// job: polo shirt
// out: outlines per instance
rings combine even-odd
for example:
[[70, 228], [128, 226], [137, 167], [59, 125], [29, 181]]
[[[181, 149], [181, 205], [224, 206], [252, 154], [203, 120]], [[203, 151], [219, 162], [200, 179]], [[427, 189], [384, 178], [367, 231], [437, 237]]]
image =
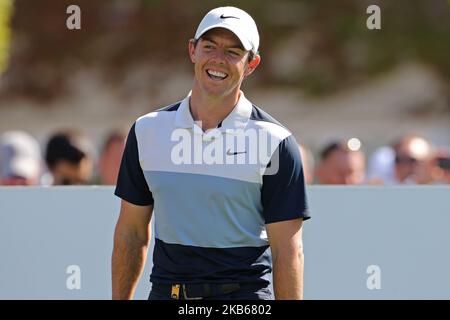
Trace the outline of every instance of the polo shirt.
[[299, 218], [309, 219], [301, 159], [298, 145], [290, 131], [265, 112], [250, 102], [241, 91], [238, 103], [217, 128], [204, 132], [199, 124], [194, 121], [189, 108], [190, 95], [182, 101], [140, 117], [133, 125], [128, 135], [115, 191], [117, 196], [135, 205], [153, 205], [153, 215], [155, 227], [155, 243], [150, 281], [154, 283], [191, 283], [270, 282], [271, 266], [271, 256], [266, 229], [266, 224]]

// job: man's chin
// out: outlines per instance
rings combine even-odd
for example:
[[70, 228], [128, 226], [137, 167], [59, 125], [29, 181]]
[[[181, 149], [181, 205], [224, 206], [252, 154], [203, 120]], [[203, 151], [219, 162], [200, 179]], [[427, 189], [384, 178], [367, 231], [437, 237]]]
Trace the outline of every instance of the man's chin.
[[204, 88], [204, 92], [211, 96], [217, 97], [218, 98], [227, 96], [228, 91], [223, 88], [213, 87], [209, 86], [205, 86]]

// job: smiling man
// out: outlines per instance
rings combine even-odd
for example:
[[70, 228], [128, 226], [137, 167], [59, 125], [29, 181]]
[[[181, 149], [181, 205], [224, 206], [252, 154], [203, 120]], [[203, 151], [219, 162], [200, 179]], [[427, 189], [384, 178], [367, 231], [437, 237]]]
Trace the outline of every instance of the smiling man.
[[[133, 125], [128, 136], [115, 193], [122, 199], [120, 215], [116, 226], [112, 259], [112, 293], [114, 299], [132, 299], [144, 266], [150, 238], [150, 222], [153, 215], [155, 220], [155, 243], [151, 278], [152, 288], [149, 299], [271, 299], [273, 295], [269, 288], [272, 272], [275, 299], [301, 299], [303, 295], [303, 276], [302, 223], [308, 217], [302, 165], [297, 143], [289, 130], [248, 100], [240, 89], [243, 80], [255, 70], [261, 61], [258, 51], [259, 36], [255, 21], [245, 12], [235, 7], [220, 7], [207, 13], [188, 45], [189, 57], [194, 66], [194, 79], [191, 92], [184, 100], [141, 117]], [[189, 143], [178, 144], [177, 136], [184, 136]], [[194, 161], [179, 161], [185, 157]]]

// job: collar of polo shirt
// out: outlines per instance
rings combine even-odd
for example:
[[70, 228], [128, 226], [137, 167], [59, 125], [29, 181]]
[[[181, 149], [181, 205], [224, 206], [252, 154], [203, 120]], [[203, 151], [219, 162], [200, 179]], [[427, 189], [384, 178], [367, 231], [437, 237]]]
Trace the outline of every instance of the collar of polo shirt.
[[[225, 130], [229, 129], [233, 130], [240, 129], [245, 129], [246, 126], [250, 118], [252, 111], [252, 103], [245, 97], [242, 91], [240, 93], [240, 97], [237, 104], [231, 112], [222, 122], [221, 126], [217, 129], [223, 132], [228, 132]], [[195, 122], [190, 111], [189, 104], [191, 93], [191, 91], [186, 98], [182, 101], [177, 111], [175, 118], [175, 126], [181, 128], [194, 128], [197, 126], [194, 126]]]

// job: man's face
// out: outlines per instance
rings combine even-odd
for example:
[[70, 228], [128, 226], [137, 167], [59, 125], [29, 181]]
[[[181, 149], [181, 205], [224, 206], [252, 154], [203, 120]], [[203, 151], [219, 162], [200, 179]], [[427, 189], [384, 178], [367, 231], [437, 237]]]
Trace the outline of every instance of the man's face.
[[329, 157], [322, 165], [322, 169], [320, 182], [324, 184], [339, 184], [350, 185], [361, 184], [364, 179], [364, 173], [365, 167], [363, 154], [351, 151], [349, 152], [338, 150], [332, 153]]
[[85, 157], [77, 164], [73, 164], [66, 161], [62, 161], [58, 163], [52, 171], [54, 178], [54, 185], [73, 185], [88, 184], [92, 176], [93, 170], [93, 163], [91, 158]]
[[239, 90], [244, 77], [250, 74], [256, 67], [259, 63], [259, 55], [249, 63], [248, 60], [248, 52], [243, 48], [241, 43], [234, 33], [226, 29], [220, 28], [215, 28], [205, 33], [200, 39], [195, 47], [192, 41], [189, 44], [189, 52], [191, 60], [195, 65], [195, 80], [194, 87], [198, 87], [201, 91], [210, 95], [221, 97], [229, 95]]
[[125, 145], [125, 141], [117, 139], [111, 142], [105, 151], [101, 156], [100, 161], [100, 173], [103, 184], [110, 185], [115, 185], [116, 183], [119, 170], [124, 149]]
[[396, 155], [395, 164], [397, 179], [401, 182], [410, 177], [416, 175], [419, 170], [425, 166], [427, 161], [431, 155], [431, 146], [428, 141], [420, 137], [413, 137], [403, 141], [396, 149]]

